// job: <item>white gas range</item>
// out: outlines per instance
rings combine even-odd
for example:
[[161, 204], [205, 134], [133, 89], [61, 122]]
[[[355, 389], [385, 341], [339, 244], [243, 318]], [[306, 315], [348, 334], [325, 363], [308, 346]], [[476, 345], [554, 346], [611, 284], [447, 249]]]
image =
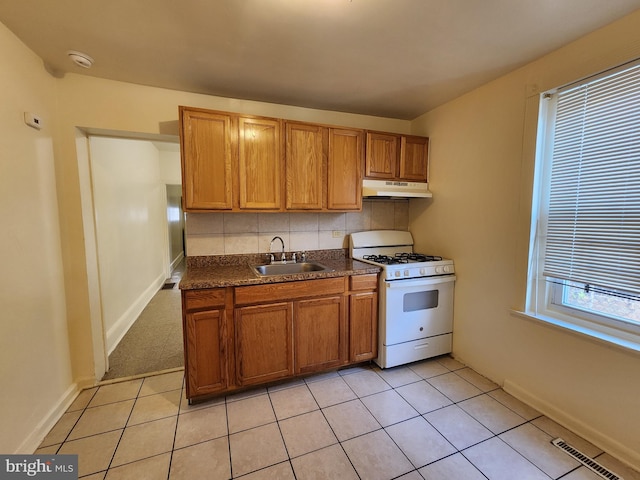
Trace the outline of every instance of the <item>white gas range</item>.
[[451, 352], [453, 324], [453, 301], [455, 274], [453, 261], [436, 256], [426, 255], [413, 252], [413, 238], [410, 232], [385, 230], [352, 233], [350, 237], [350, 254], [352, 258], [382, 267], [379, 284], [379, 341], [378, 356], [374, 361], [383, 369]]

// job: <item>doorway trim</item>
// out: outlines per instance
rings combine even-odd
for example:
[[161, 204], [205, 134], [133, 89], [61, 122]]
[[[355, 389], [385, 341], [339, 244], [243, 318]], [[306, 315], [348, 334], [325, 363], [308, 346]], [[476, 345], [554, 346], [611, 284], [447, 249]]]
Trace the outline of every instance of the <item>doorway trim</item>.
[[[179, 143], [179, 137], [175, 135], [151, 134], [100, 129], [88, 127], [76, 127], [75, 133], [82, 217], [89, 302], [89, 320], [91, 327], [94, 367], [95, 383], [99, 383], [109, 368], [104, 325], [103, 308], [101, 295], [96, 226], [91, 169], [89, 141], [89, 136], [99, 136], [123, 139], [136, 139], [140, 140]], [[165, 269], [169, 267], [165, 265]]]

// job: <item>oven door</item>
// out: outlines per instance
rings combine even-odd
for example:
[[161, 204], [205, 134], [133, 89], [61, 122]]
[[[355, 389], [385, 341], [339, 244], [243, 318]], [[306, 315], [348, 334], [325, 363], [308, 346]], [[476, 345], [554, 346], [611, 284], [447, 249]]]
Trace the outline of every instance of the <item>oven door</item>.
[[381, 333], [384, 345], [391, 345], [453, 332], [453, 300], [455, 275], [444, 276], [402, 280], [386, 281], [381, 299]]

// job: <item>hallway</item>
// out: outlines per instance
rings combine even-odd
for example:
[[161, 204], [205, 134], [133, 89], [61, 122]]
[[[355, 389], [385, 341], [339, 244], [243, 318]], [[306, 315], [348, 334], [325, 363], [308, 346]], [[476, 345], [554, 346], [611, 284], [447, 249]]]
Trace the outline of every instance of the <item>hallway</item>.
[[165, 281], [165, 288], [159, 290], [146, 307], [115, 349], [109, 356], [109, 369], [102, 379], [103, 381], [151, 373], [184, 366], [182, 326], [181, 319], [181, 299], [178, 285], [185, 268], [185, 259], [173, 271], [171, 277]]

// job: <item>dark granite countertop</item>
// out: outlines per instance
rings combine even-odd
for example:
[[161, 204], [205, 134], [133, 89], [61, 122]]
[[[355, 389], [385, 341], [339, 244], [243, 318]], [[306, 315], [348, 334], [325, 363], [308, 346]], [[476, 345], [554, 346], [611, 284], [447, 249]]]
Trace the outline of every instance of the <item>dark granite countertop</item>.
[[295, 274], [264, 276], [260, 276], [251, 269], [250, 265], [256, 265], [268, 263], [264, 254], [205, 256], [187, 257], [186, 262], [186, 269], [179, 285], [180, 290], [189, 290], [233, 286], [254, 285], [324, 278], [339, 277], [372, 273], [379, 273], [380, 267], [348, 258], [345, 249], [336, 250], [320, 250], [307, 252], [307, 261], [320, 263], [332, 269], [328, 271], [310, 272]]

